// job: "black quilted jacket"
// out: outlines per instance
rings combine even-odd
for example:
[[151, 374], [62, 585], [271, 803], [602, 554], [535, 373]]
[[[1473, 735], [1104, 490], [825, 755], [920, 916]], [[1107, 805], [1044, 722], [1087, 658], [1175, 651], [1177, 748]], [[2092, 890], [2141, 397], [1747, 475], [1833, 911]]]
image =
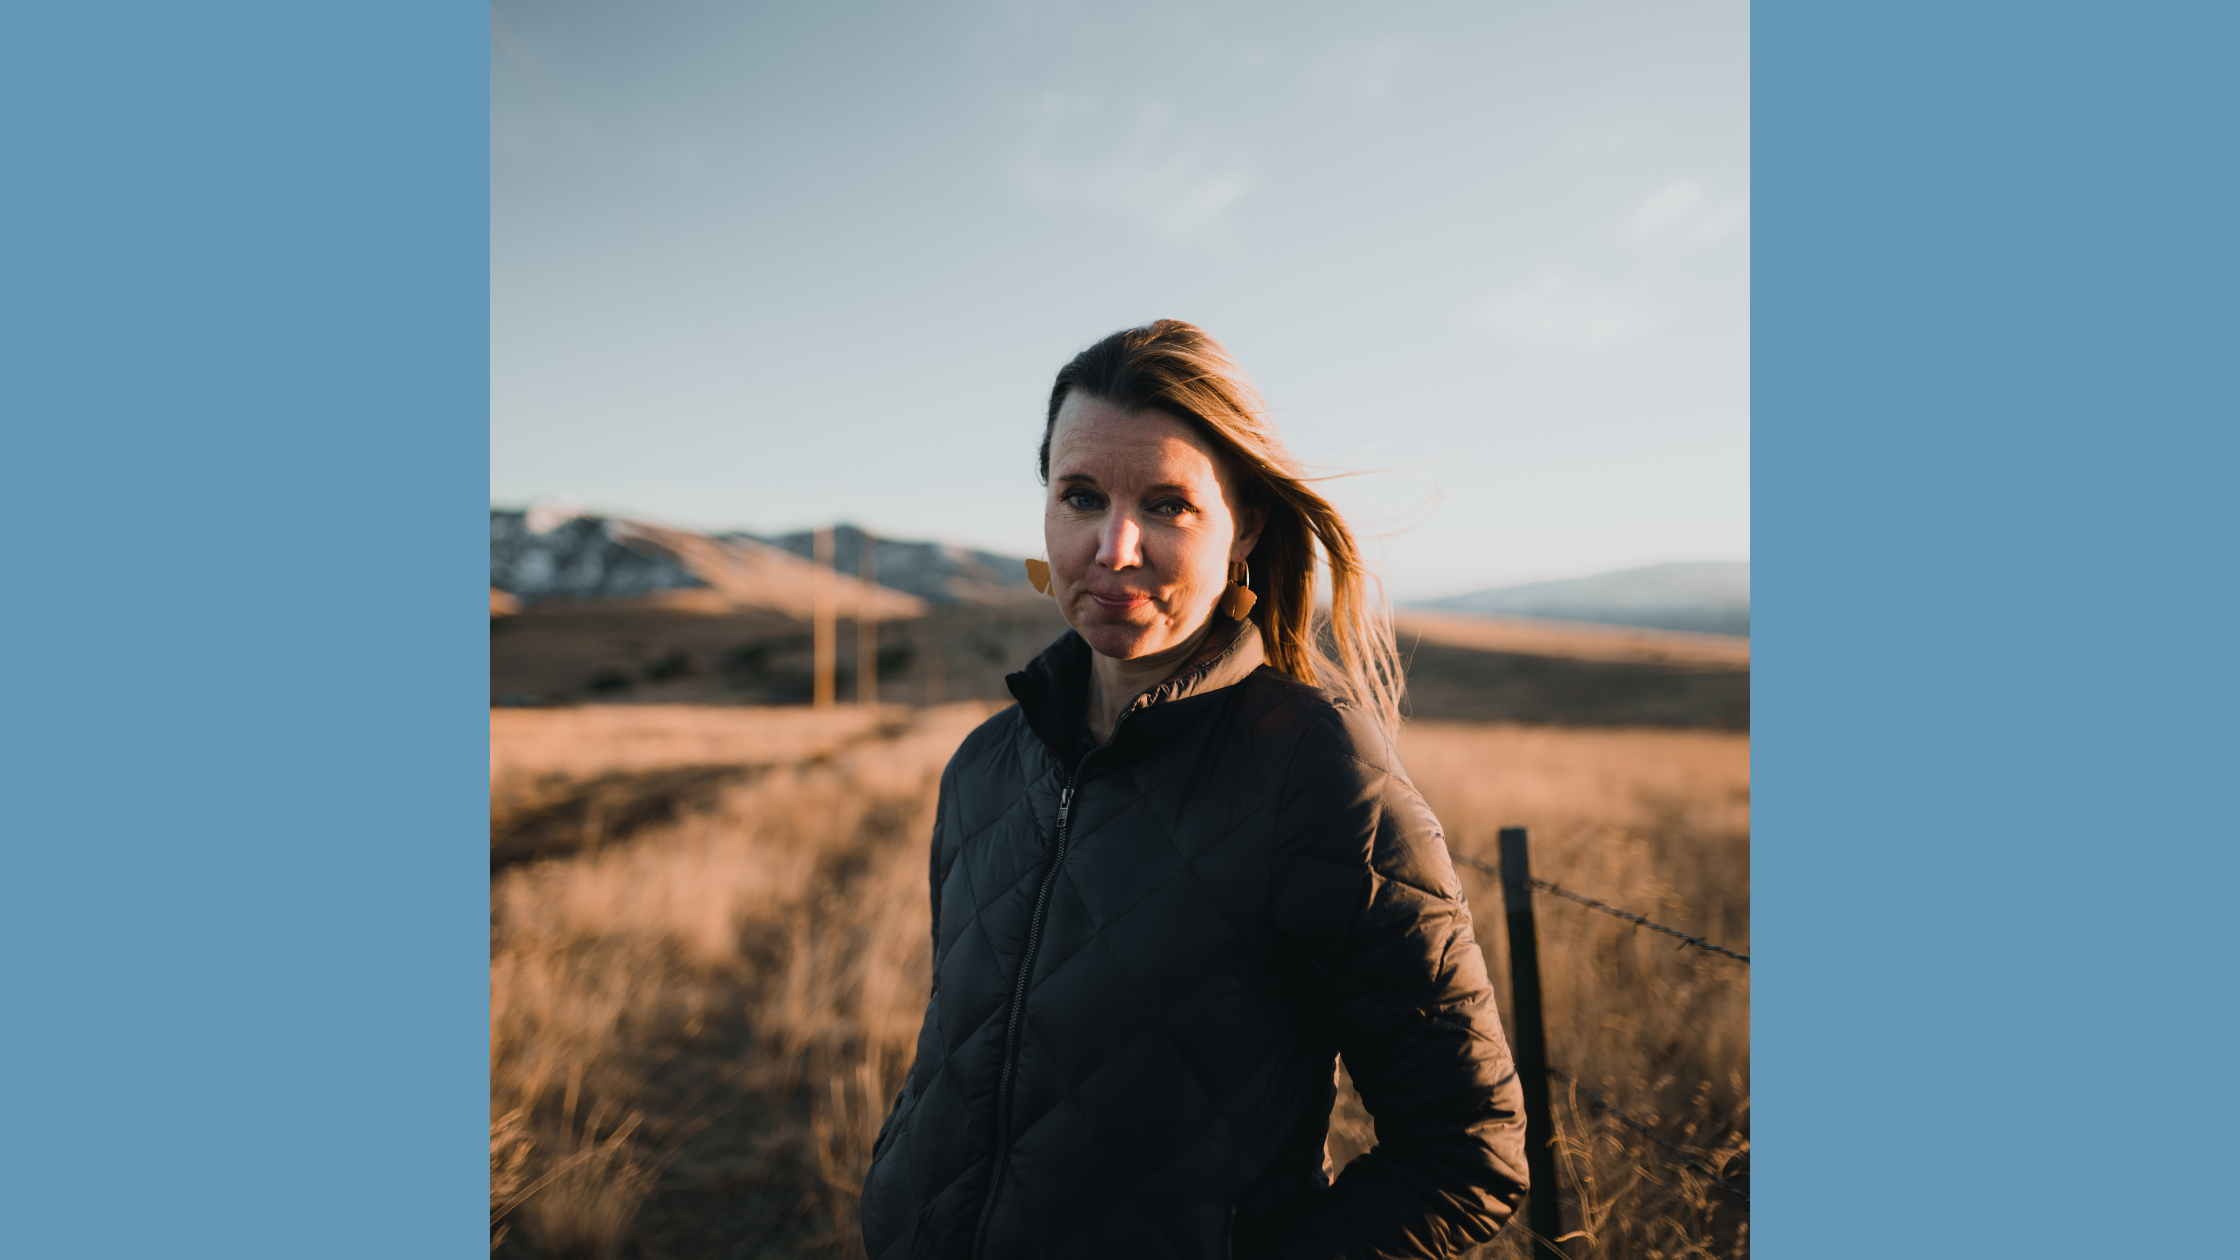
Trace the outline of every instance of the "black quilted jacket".
[[[1267, 666], [1255, 626], [1244, 622], [1222, 652], [1139, 697], [1099, 748], [1081, 732], [1091, 649], [1070, 632], [1009, 683], [1019, 702], [973, 732], [945, 769], [932, 845], [933, 987], [911, 1072], [878, 1138], [863, 1197], [864, 1238], [872, 1260], [1044, 1257], [1378, 1257], [1454, 1255], [1494, 1234], [1525, 1190], [1521, 1099], [1468, 912], [1435, 820], [1371, 720]], [[1379, 1145], [1328, 1182], [1324, 1146], [1341, 1053], [1376, 1124]]]

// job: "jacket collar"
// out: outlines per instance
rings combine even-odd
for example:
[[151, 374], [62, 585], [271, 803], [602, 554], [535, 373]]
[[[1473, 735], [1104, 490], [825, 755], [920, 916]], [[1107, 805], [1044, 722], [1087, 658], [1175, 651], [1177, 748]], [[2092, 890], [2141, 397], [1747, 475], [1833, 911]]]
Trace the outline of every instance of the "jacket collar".
[[[1114, 742], [1126, 737], [1132, 744], [1139, 730], [1150, 736], [1164, 730], [1168, 722], [1146, 720], [1197, 708], [1180, 702], [1209, 695], [1242, 681], [1265, 663], [1265, 651], [1258, 628], [1251, 620], [1231, 621], [1218, 615], [1210, 637], [1228, 636], [1223, 646], [1138, 695], [1122, 711]], [[1005, 679], [1031, 729], [1061, 761], [1069, 760], [1072, 736], [1083, 720], [1093, 652], [1078, 634], [1070, 630], [1024, 669]]]

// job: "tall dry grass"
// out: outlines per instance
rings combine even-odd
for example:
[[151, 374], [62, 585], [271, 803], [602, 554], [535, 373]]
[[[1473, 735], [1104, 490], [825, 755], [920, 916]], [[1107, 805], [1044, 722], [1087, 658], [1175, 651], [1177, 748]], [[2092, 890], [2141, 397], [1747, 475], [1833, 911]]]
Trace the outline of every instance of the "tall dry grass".
[[[938, 774], [957, 741], [991, 710], [974, 704], [849, 716], [793, 710], [590, 710], [506, 713], [493, 727], [493, 774], [518, 784], [705, 763], [712, 753], [783, 763], [636, 834], [580, 854], [509, 868], [494, 879], [492, 933], [492, 1246], [507, 1255], [567, 1258], [860, 1255], [855, 1196], [879, 1122], [907, 1067], [928, 982], [925, 850]], [[1747, 951], [1747, 774], [1745, 738], [1722, 734], [1420, 725], [1408, 730], [1403, 754], [1459, 853], [1492, 857], [1497, 826], [1530, 825], [1539, 875]], [[1747, 1150], [1747, 970], [1564, 902], [1542, 899], [1541, 943], [1553, 1061], [1711, 1166], [1738, 1172]], [[1583, 1103], [1558, 1097], [1571, 1254], [1598, 1257], [1732, 1256], [1746, 1249], [1746, 1217], [1634, 1132]], [[1466, 872], [1493, 970], [1507, 1009], [1506, 956], [1493, 880]], [[1350, 1090], [1333, 1120], [1332, 1156], [1341, 1162], [1374, 1139]], [[1512, 1233], [1485, 1254], [1523, 1255]]]
[[[1742, 952], [1749, 953], [1749, 772], [1747, 736], [1728, 732], [1419, 724], [1403, 733], [1402, 758], [1447, 832], [1451, 851], [1497, 864], [1499, 827], [1528, 827], [1534, 876]], [[1642, 1121], [1704, 1165], [1746, 1186], [1749, 1123], [1749, 968], [1554, 896], [1535, 898], [1549, 1061], [1595, 1095]], [[1559, 1161], [1571, 1255], [1582, 1257], [1703, 1257], [1747, 1253], [1747, 1207], [1572, 1090], [1555, 1086]], [[1505, 1021], [1510, 1020], [1509, 961], [1498, 877], [1463, 867]], [[1487, 1254], [1524, 1256], [1520, 1232]]]

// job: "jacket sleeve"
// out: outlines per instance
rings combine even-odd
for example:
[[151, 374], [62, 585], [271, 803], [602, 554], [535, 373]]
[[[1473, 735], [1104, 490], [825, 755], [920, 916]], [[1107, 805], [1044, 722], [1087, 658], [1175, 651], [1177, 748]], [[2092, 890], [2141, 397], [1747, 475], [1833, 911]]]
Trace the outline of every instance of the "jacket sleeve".
[[[942, 886], [949, 862], [953, 857], [945, 841], [955, 770], [953, 761], [943, 771], [938, 781], [934, 823], [929, 841], [928, 890], [930, 901], [930, 918], [931, 948], [936, 951], [939, 945]], [[929, 950], [929, 965], [938, 975], [938, 961]]]
[[1508, 1220], [1526, 1191], [1522, 1097], [1466, 904], [1435, 818], [1400, 769], [1381, 733], [1359, 711], [1340, 707], [1317, 721], [1304, 735], [1286, 776], [1276, 822], [1276, 928], [1296, 947], [1321, 991], [1322, 1011], [1376, 1129], [1378, 1145], [1346, 1168], [1333, 1185], [1273, 1229], [1266, 1254], [1294, 1260], [1453, 1256], [1487, 1240]]

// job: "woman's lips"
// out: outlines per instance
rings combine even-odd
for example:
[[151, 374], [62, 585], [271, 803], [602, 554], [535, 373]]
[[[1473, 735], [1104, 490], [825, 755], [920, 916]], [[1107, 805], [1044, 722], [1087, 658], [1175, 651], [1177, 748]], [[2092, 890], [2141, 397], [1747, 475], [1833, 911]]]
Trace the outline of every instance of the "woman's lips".
[[1103, 610], [1110, 613], [1124, 613], [1150, 602], [1148, 595], [1141, 593], [1122, 593], [1110, 595], [1089, 591], [1090, 598]]

